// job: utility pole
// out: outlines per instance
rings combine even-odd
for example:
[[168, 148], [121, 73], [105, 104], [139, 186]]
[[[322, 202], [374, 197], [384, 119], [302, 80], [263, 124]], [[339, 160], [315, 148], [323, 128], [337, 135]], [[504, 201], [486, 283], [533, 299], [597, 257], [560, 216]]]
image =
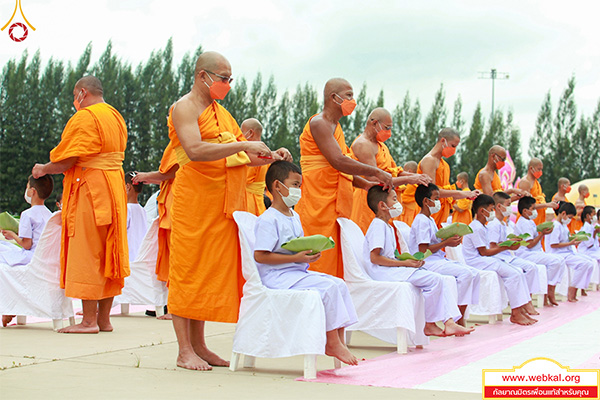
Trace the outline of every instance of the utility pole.
[[492, 79], [492, 100], [491, 115], [493, 119], [494, 113], [495, 90], [495, 80], [500, 79], [504, 80], [509, 79], [509, 74], [504, 72], [499, 72], [494, 68], [489, 72], [479, 72], [479, 79]]

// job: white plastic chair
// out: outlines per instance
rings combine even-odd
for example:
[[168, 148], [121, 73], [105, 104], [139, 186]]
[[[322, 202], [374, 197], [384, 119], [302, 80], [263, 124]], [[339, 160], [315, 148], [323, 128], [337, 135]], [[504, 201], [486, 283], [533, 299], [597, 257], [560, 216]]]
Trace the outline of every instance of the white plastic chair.
[[370, 278], [365, 271], [363, 257], [364, 236], [360, 228], [351, 220], [344, 218], [337, 218], [341, 231], [341, 243], [335, 245], [341, 245], [344, 267], [344, 278], [349, 289], [358, 317], [359, 322], [347, 328], [347, 342], [350, 341], [352, 331], [363, 331], [381, 340], [397, 345], [397, 352], [401, 354], [407, 353], [408, 344], [421, 346], [429, 343], [429, 339], [423, 333], [425, 322], [423, 297], [420, 290], [408, 282], [394, 282], [376, 281]]
[[275, 358], [304, 355], [304, 379], [316, 379], [316, 356], [325, 354], [326, 336], [325, 314], [324, 307], [318, 292], [311, 290], [295, 290], [269, 289], [263, 285], [254, 259], [254, 244], [255, 240], [254, 227], [257, 217], [247, 212], [237, 211], [232, 215], [238, 226], [242, 260], [242, 272], [246, 282], [243, 288], [243, 295], [240, 306], [239, 318], [234, 335], [230, 371], [237, 371], [240, 358], [244, 354], [244, 368], [254, 368], [256, 358]]
[[75, 322], [72, 299], [65, 297], [64, 290], [60, 288], [60, 260], [61, 238], [61, 212], [59, 211], [53, 214], [48, 221], [39, 240], [32, 259], [28, 265], [20, 266], [11, 266], [4, 264], [0, 264], [0, 315], [16, 315], [18, 325], [25, 325], [27, 316], [52, 319], [54, 331], [63, 327], [63, 319], [68, 318], [72, 326]]
[[156, 310], [157, 317], [164, 315], [164, 307], [167, 303], [168, 290], [164, 282], [158, 280], [155, 272], [158, 252], [158, 218], [154, 218], [141, 244], [136, 260], [130, 264], [131, 275], [125, 278], [124, 286], [122, 290], [122, 294], [114, 298], [114, 305], [121, 304], [121, 313], [125, 315], [129, 314], [129, 305], [154, 305]]

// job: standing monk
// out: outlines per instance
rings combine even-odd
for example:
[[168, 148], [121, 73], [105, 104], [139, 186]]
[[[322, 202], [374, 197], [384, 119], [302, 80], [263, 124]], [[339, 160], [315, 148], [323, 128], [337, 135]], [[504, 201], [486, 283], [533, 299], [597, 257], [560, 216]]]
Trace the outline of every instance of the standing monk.
[[583, 222], [581, 219], [581, 215], [583, 210], [587, 204], [586, 200], [590, 195], [589, 189], [586, 184], [581, 184], [578, 188], [578, 192], [579, 196], [573, 205], [575, 205], [577, 214], [576, 215], [569, 224], [568, 226], [570, 233], [574, 234], [576, 232], [580, 231], [583, 226]]
[[95, 333], [113, 330], [109, 316], [114, 296], [119, 295], [123, 286], [125, 277], [129, 275], [127, 236], [127, 202], [122, 164], [127, 141], [127, 132], [124, 119], [116, 109], [104, 102], [102, 85], [99, 79], [92, 76], [85, 76], [76, 83], [73, 93], [76, 112], [68, 122], [62, 134], [60, 143], [50, 152], [50, 162], [46, 164], [36, 164], [31, 171], [35, 179], [47, 174], [64, 174], [63, 191], [61, 254], [61, 272], [60, 283], [67, 297], [82, 299], [83, 309], [82, 323], [61, 329], [61, 333]]
[[501, 185], [501, 181], [497, 171], [503, 167], [507, 156], [506, 151], [502, 146], [494, 145], [488, 150], [488, 160], [486, 166], [477, 173], [474, 185], [475, 189], [479, 190], [485, 194], [491, 196], [496, 192], [502, 191], [511, 196], [511, 202], [519, 200], [522, 197], [527, 194], [526, 191], [515, 188], [504, 190]]
[[[455, 185], [450, 185], [450, 169], [448, 164], [442, 157], [447, 158], [453, 156], [460, 141], [460, 137], [457, 131], [451, 128], [442, 128], [438, 134], [438, 141], [428, 154], [426, 154], [418, 164], [417, 173], [423, 173], [429, 176], [433, 181], [435, 185], [439, 187], [441, 207], [439, 211], [431, 215], [439, 229], [441, 224], [447, 221], [454, 199], [472, 198], [477, 197], [479, 191], [464, 191], [456, 190]], [[414, 196], [416, 189], [416, 185], [412, 185], [407, 187], [402, 197], [407, 205], [400, 218], [404, 222], [411, 226], [416, 214], [420, 213], [420, 208], [415, 204]]]
[[538, 180], [543, 174], [543, 162], [537, 158], [532, 158], [528, 165], [528, 170], [527, 174], [519, 183], [519, 188], [525, 192], [529, 192], [536, 201], [536, 205], [533, 208], [537, 210], [542, 209], [542, 212], [538, 212], [538, 217], [533, 221], [538, 225], [546, 221], [546, 215], [545, 208], [549, 208], [558, 209], [558, 203], [554, 202], [546, 203], [545, 195]]
[[[268, 165], [263, 165], [261, 166], [253, 167], [249, 168], [247, 175], [246, 187], [247, 207], [247, 211], [257, 216], [263, 213], [266, 209], [264, 201], [265, 189], [265, 177], [268, 169]], [[245, 138], [249, 141], [261, 141], [261, 137], [263, 129], [262, 125], [256, 118], [249, 118], [242, 122], [240, 126], [242, 132]]]
[[570, 193], [571, 189], [571, 185], [569, 179], [565, 177], [562, 177], [558, 179], [557, 188], [558, 192], [553, 195], [552, 200], [554, 202], [558, 202], [563, 201], [568, 202], [568, 201], [565, 194]]
[[[365, 128], [362, 134], [357, 137], [351, 147], [354, 158], [363, 163], [374, 166], [393, 175], [393, 182], [395, 187], [406, 184], [422, 184], [426, 185], [431, 182], [431, 178], [427, 175], [417, 174], [406, 172], [401, 167], [397, 166], [391, 155], [389, 150], [384, 142], [391, 137], [392, 124], [393, 124], [390, 113], [385, 108], [377, 108], [372, 111], [367, 120]], [[358, 224], [365, 235], [371, 223], [374, 215], [368, 206], [367, 201], [367, 191], [355, 187], [353, 197], [353, 201], [351, 219]], [[397, 191], [398, 198], [402, 191]]]
[[336, 245], [334, 250], [323, 252], [319, 260], [311, 264], [310, 269], [343, 278], [343, 269], [341, 252], [340, 233], [337, 221], [338, 217], [350, 218], [352, 210], [353, 185], [367, 190], [372, 184], [360, 176], [369, 176], [386, 187], [393, 187], [391, 174], [373, 166], [362, 163], [351, 158], [339, 120], [344, 116], [350, 115], [357, 103], [353, 98], [353, 89], [349, 82], [340, 78], [333, 78], [326, 83], [324, 91], [324, 107], [322, 112], [311, 117], [299, 138], [301, 154], [300, 162], [303, 174], [302, 197], [295, 209], [300, 215], [305, 235], [321, 234], [332, 237]]
[[[204, 337], [205, 320], [233, 323], [237, 321], [243, 282], [241, 271], [241, 259], [237, 227], [232, 217], [233, 211], [246, 209], [245, 185], [246, 181], [247, 165], [261, 165], [283, 158], [292, 158], [284, 148], [272, 153], [263, 142], [247, 142], [234, 118], [214, 100], [224, 98], [229, 90], [232, 72], [230, 64], [225, 57], [215, 52], [205, 52], [198, 57], [195, 68], [194, 83], [191, 91], [176, 102], [168, 121], [169, 134], [179, 165], [173, 185], [173, 202], [171, 210], [172, 227], [170, 247], [168, 308], [173, 317], [173, 323], [179, 347], [177, 362], [179, 367], [195, 370], [208, 370], [214, 366], [226, 366], [230, 364], [207, 349]], [[270, 159], [258, 159], [259, 155]]]

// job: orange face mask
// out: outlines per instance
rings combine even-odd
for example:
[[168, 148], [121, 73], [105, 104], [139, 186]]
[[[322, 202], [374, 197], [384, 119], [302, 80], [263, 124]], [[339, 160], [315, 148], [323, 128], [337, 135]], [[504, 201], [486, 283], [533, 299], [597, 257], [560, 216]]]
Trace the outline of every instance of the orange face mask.
[[231, 88], [229, 82], [218, 81], [214, 81], [210, 75], [211, 74], [206, 75], [211, 79], [212, 83], [210, 86], [205, 82], [206, 86], [210, 88], [210, 95], [213, 100], [223, 100]]
[[538, 179], [543, 175], [543, 171], [534, 171], [533, 174], [536, 179]]
[[448, 144], [446, 139], [443, 140], [446, 142], [446, 146], [442, 148], [442, 155], [443, 157], [448, 158], [455, 154], [456, 148], [449, 145]]
[[570, 193], [571, 191], [571, 186], [569, 186], [565, 189], [565, 193]]
[[79, 100], [80, 95], [83, 93], [83, 89], [77, 96], [74, 101], [73, 104], [77, 112], [78, 111], [81, 109], [81, 104], [80, 102], [84, 99]]
[[[392, 133], [391, 130], [387, 129], [389, 130], [382, 129], [377, 133], [376, 138], [379, 142], [384, 142], [390, 138]], [[381, 125], [381, 124], [378, 120], [378, 124], [383, 128]]]
[[589, 191], [585, 196], [584, 194], [584, 198], [588, 198], [590, 195]]
[[344, 99], [340, 96], [338, 94], [334, 94], [341, 99], [342, 99], [342, 103], [335, 103], [341, 105], [342, 114], [345, 116], [351, 115], [357, 104], [355, 99], [350, 100]]

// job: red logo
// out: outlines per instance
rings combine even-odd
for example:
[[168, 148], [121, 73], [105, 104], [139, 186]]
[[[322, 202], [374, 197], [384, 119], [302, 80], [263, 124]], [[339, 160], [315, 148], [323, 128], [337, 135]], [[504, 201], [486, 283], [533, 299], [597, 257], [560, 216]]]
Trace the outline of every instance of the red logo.
[[[27, 19], [24, 14], [21, 5], [21, 0], [15, 0], [15, 7], [12, 15], [8, 22], [0, 29], [0, 31], [4, 31], [10, 24], [10, 27], [8, 33], [10, 39], [16, 42], [20, 42], [24, 41], [27, 37], [29, 32], [28, 26], [34, 31], [36, 30]], [[21, 22], [16, 22], [11, 25], [11, 23], [15, 16], [18, 9], [26, 25]], [[21, 36], [16, 36], [20, 34], [18, 29], [15, 33], [15, 28], [22, 28], [23, 32]]]
[[[11, 39], [16, 42], [21, 42], [27, 38], [28, 34], [28, 29], [26, 25], [22, 23], [18, 22], [16, 22], [10, 26], [8, 34]], [[22, 35], [23, 36], [17, 37], [14, 35], [13, 30], [17, 27], [21, 27], [24, 31]]]

